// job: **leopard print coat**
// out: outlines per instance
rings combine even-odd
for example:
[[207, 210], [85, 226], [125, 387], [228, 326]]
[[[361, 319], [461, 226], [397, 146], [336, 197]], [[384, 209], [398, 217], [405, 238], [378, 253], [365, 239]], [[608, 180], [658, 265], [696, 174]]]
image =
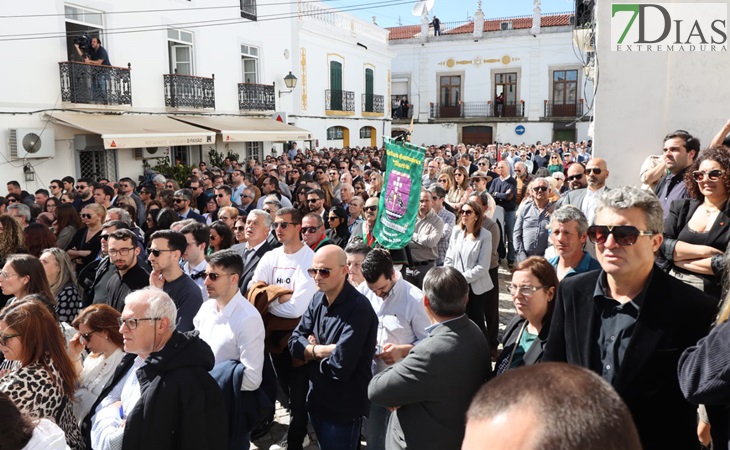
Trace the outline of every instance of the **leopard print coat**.
[[74, 415], [72, 402], [63, 392], [58, 382], [61, 377], [49, 359], [48, 365], [51, 370], [46, 370], [40, 363], [35, 363], [13, 370], [0, 379], [0, 391], [5, 392], [22, 412], [34, 418], [44, 418], [54, 421], [65, 432], [67, 445], [74, 450], [84, 450], [84, 446], [76, 419]]

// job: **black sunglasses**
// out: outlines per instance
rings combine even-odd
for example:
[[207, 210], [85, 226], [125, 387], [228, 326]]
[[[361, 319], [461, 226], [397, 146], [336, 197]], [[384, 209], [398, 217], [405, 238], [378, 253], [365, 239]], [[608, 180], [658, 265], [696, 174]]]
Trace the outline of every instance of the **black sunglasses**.
[[363, 208], [364, 211], [369, 212], [373, 212], [378, 210], [378, 206], [367, 206]]
[[307, 199], [307, 203], [317, 203], [315, 202], [322, 200], [320, 199]]
[[80, 217], [83, 218], [89, 219], [93, 216], [90, 214], [82, 213], [84, 214], [80, 214]]
[[[12, 338], [22, 336], [19, 334], [8, 334], [0, 333], [0, 345], [5, 346], [7, 346], [7, 341]], [[329, 275], [330, 274], [326, 275], [329, 276]]]
[[212, 281], [216, 281], [221, 277], [227, 275], [231, 275], [229, 274], [220, 274], [213, 272], [208, 273], [204, 272], [200, 272], [199, 274], [196, 274], [205, 281], [206, 278], [210, 278]]
[[177, 198], [173, 199], [174, 203], [181, 203], [185, 201], [185, 199]]
[[533, 188], [534, 193], [535, 192], [540, 192], [538, 191], [545, 192], [549, 189], [545, 186], [537, 186]]
[[148, 254], [152, 255], [156, 257], [159, 257], [162, 252], [168, 252], [175, 251], [170, 249], [163, 250], [165, 249], [156, 249], [148, 248], [147, 250]]
[[577, 174], [569, 176], [565, 179], [568, 181], [578, 180], [582, 179], [583, 175], [584, 174]]
[[322, 278], [329, 278], [331, 274], [332, 270], [333, 269], [322, 268], [316, 269], [318, 268], [311, 268], [307, 270], [307, 272], [312, 278], [315, 278], [318, 273]]
[[290, 222], [274, 222], [271, 224], [271, 228], [275, 230], [279, 228], [280, 226], [282, 229], [286, 229], [291, 225], [297, 225], [300, 223]]
[[697, 182], [702, 181], [705, 177], [711, 181], [716, 181], [720, 179], [726, 171], [719, 169], [715, 169], [710, 171], [696, 171], [692, 172], [692, 178]]
[[639, 236], [651, 236], [655, 234], [653, 231], [641, 230], [633, 226], [625, 225], [614, 226], [600, 225], [594, 225], [589, 227], [587, 232], [590, 240], [595, 243], [601, 245], [605, 244], [609, 235], [613, 235], [614, 239], [619, 246], [629, 246], [635, 244]]
[[461, 210], [460, 213], [461, 215], [470, 216], [475, 212], [472, 210]]
[[602, 173], [602, 170], [599, 168], [585, 168], [586, 174], [590, 174], [592, 173], [597, 175]]
[[313, 234], [321, 227], [302, 227], [301, 231], [304, 235], [306, 233]]
[[91, 335], [97, 331], [92, 331], [88, 333], [79, 333], [80, 337], [84, 339], [87, 343], [90, 342]]

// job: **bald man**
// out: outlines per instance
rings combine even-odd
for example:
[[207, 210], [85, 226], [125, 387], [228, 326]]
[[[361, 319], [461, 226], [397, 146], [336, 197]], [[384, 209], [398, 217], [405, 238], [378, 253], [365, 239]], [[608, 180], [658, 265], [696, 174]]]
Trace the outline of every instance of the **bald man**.
[[587, 184], [585, 188], [576, 189], [568, 192], [564, 197], [560, 199], [556, 205], [556, 209], [563, 205], [570, 204], [579, 207], [586, 217], [590, 226], [592, 225], [598, 200], [605, 191], [610, 189], [606, 187], [606, 181], [609, 175], [606, 161], [602, 158], [593, 158], [586, 164], [585, 173]]
[[346, 252], [338, 246], [325, 246], [316, 252], [308, 272], [314, 279], [318, 290], [289, 341], [289, 348], [294, 358], [316, 362], [311, 364], [309, 389], [307, 404], [311, 421], [321, 448], [354, 449], [358, 446], [360, 425], [369, 408], [367, 393], [368, 383], [372, 377], [371, 364], [375, 353], [378, 318], [366, 297], [361, 294], [347, 281], [348, 270]]

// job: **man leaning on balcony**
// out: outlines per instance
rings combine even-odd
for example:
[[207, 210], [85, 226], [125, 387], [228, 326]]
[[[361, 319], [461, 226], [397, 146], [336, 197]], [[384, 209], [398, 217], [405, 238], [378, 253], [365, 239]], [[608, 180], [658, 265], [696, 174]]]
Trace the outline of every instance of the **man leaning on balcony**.
[[[100, 66], [111, 66], [107, 51], [103, 48], [99, 37], [95, 36], [91, 38], [90, 46], [87, 55], [82, 51], [78, 43], [74, 44], [76, 51], [85, 63]], [[93, 91], [95, 99], [105, 103], [107, 98], [107, 74], [103, 71], [93, 76], [92, 80]]]

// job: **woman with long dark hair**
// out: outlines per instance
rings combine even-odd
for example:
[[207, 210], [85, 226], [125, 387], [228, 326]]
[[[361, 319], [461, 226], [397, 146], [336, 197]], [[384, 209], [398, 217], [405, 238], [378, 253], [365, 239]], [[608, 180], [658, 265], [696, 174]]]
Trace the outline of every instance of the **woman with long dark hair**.
[[49, 228], [39, 223], [32, 223], [24, 229], [27, 246], [27, 250], [29, 254], [39, 258], [44, 249], [57, 246], [56, 238]]
[[210, 240], [209, 253], [211, 254], [218, 251], [230, 248], [234, 242], [234, 238], [232, 230], [224, 223], [220, 221], [215, 221], [210, 226]]
[[56, 245], [61, 249], [66, 250], [72, 239], [78, 230], [82, 228], [83, 224], [79, 214], [75, 207], [71, 204], [62, 204], [57, 208], [56, 221], [54, 228], [56, 235]]
[[16, 362], [18, 367], [7, 372], [0, 380], [0, 390], [8, 395], [22, 412], [34, 418], [52, 418], [66, 434], [66, 442], [73, 449], [84, 449], [79, 428], [74, 415], [72, 404], [77, 377], [72, 362], [67, 353], [65, 339], [50, 310], [43, 303], [33, 300], [22, 300], [5, 307], [0, 313], [0, 349], [7, 360]]
[[0, 392], [0, 440], [3, 450], [67, 450], [64, 431], [49, 419], [33, 419], [28, 415], [22, 413], [7, 394]]
[[50, 289], [45, 272], [41, 263], [38, 258], [25, 254], [17, 254], [9, 256], [0, 274], [0, 287], [4, 295], [9, 295], [13, 297], [8, 303], [8, 305], [31, 294], [41, 294], [50, 299], [54, 298]]

